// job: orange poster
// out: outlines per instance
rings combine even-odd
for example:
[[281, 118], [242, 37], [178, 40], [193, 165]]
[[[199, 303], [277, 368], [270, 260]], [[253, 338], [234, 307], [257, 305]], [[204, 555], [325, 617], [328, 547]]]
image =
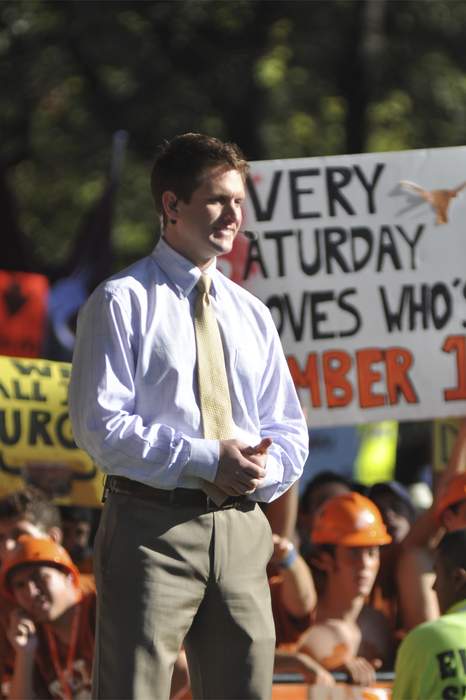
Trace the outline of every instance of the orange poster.
[[16, 272], [0, 270], [0, 354], [21, 357], [40, 357], [44, 340], [46, 324], [48, 288], [48, 279], [43, 275], [34, 273]]

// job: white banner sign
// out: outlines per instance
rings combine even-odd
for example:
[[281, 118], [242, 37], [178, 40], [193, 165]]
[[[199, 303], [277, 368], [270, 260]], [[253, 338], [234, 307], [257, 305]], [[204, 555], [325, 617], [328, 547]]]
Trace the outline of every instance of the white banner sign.
[[219, 263], [225, 272], [264, 301], [273, 314], [302, 403], [313, 427], [376, 421], [385, 419], [412, 420], [466, 414], [466, 147], [332, 157], [253, 162], [245, 211], [244, 227], [256, 233], [256, 241], [240, 237], [232, 254]]

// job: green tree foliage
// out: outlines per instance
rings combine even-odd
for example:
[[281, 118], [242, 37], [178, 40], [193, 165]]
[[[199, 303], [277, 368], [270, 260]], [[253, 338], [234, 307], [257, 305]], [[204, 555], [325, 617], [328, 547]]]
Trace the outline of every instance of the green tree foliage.
[[98, 1], [3, 0], [0, 4], [0, 164], [7, 169], [9, 184], [19, 203], [21, 225], [40, 264], [58, 263], [68, 254], [84, 211], [103, 189], [113, 131], [122, 129], [129, 131], [129, 148], [119, 191], [114, 236], [119, 266], [150, 250], [157, 226], [148, 188], [148, 171], [159, 142], [183, 131], [204, 131], [239, 143], [250, 159], [276, 158], [457, 145], [466, 141], [466, 56], [464, 49], [466, 2], [450, 0], [356, 0], [272, 1], [264, 0]]

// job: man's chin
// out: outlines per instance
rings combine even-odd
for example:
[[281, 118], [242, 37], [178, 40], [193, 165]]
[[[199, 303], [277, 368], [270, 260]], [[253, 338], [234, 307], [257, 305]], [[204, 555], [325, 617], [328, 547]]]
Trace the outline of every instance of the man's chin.
[[43, 607], [42, 606], [38, 606], [34, 608], [30, 612], [31, 617], [34, 622], [41, 624], [45, 623], [52, 622], [57, 616], [56, 612], [52, 606], [48, 605]]
[[225, 254], [231, 251], [236, 235], [230, 232], [226, 232], [222, 233], [213, 233], [209, 238], [209, 241], [212, 247], [216, 249], [220, 254]]
[[360, 596], [365, 596], [369, 595], [371, 591], [373, 586], [373, 582], [367, 583], [369, 582], [362, 582], [357, 584], [356, 585], [357, 595]]
[[219, 256], [226, 255], [231, 252], [233, 245], [233, 241], [211, 241], [211, 247], [214, 252], [215, 256]]
[[49, 623], [53, 621], [52, 617], [48, 611], [35, 611], [31, 616], [32, 620], [37, 624], [42, 624]]

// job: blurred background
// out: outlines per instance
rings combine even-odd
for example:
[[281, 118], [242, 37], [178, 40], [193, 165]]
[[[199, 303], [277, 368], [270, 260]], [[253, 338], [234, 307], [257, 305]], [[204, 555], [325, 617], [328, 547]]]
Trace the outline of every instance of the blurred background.
[[[0, 272], [39, 273], [48, 283], [48, 332], [40, 356], [53, 360], [71, 360], [74, 322], [79, 306], [99, 280], [149, 252], [159, 231], [149, 191], [149, 172], [158, 144], [180, 132], [199, 131], [237, 142], [250, 160], [270, 159], [454, 146], [466, 143], [466, 2], [462, 0], [275, 0], [84, 1], [2, 0], [0, 7]], [[401, 424], [396, 436], [396, 464], [407, 465], [414, 476], [430, 462], [430, 424]], [[26, 281], [7, 275], [0, 290], [5, 309], [0, 330], [5, 337], [26, 297]], [[326, 453], [334, 436], [322, 433], [314, 441]], [[9, 350], [4, 343], [1, 354], [34, 355]], [[343, 437], [343, 450], [348, 454], [348, 439]]]
[[[126, 155], [113, 205], [112, 259], [105, 262], [115, 270], [150, 250], [156, 226], [148, 185], [148, 171], [159, 142], [183, 131], [200, 131], [237, 142], [252, 160], [462, 145], [466, 140], [466, 3], [462, 0], [282, 0], [81, 1], [3, 0], [0, 5], [0, 158], [2, 215], [0, 268], [44, 271], [55, 280], [67, 265], [87, 212], [105, 190], [113, 136], [119, 129], [128, 132]], [[8, 222], [6, 199], [14, 209]]]

